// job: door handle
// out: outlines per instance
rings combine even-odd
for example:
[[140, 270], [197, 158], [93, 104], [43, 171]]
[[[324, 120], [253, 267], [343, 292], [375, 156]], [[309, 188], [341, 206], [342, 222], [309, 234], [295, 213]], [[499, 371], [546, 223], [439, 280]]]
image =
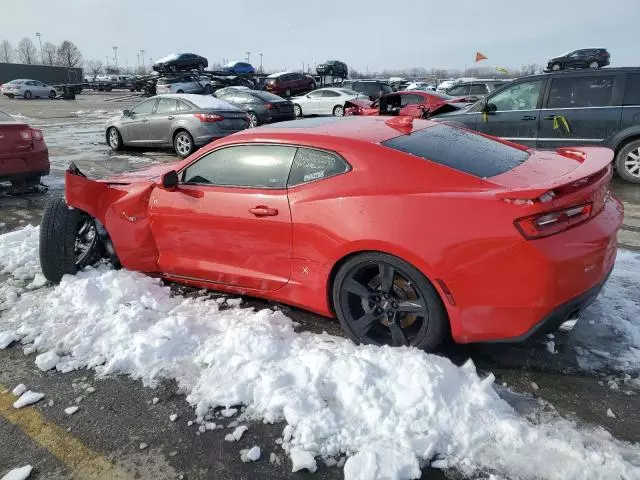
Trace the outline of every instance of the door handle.
[[278, 215], [278, 210], [273, 208], [271, 208], [264, 206], [256, 206], [258, 207], [250, 208], [248, 212], [258, 217], [270, 216], [274, 216]]
[[169, 120], [173, 120], [175, 117], [171, 115], [172, 116], [168, 116], [167, 119]]
[[528, 121], [531, 120], [536, 120], [537, 117], [536, 116], [526, 115], [524, 116], [522, 116], [522, 120]]
[[557, 116], [555, 115], [549, 115], [542, 118], [545, 120], [555, 120], [553, 119]]

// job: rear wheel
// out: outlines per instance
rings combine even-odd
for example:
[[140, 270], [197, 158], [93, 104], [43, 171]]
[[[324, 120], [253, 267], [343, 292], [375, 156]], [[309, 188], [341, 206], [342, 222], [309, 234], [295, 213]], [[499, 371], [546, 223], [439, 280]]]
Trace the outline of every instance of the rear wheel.
[[181, 89], [176, 92], [178, 94], [182, 94], [185, 92]]
[[310, 90], [315, 90], [316, 88], [316, 83], [314, 82], [312, 82], [309, 87]]
[[302, 116], [302, 113], [301, 106], [297, 104], [295, 104], [294, 107], [294, 113], [296, 117], [298, 117]]
[[291, 92], [290, 88], [287, 88], [284, 93], [284, 95], [287, 99], [288, 98], [291, 96]]
[[49, 93], [49, 97], [50, 99], [54, 99], [56, 97], [56, 93], [55, 90], [51, 90]]
[[589, 68], [598, 68], [599, 66], [598, 62], [597, 61], [593, 61], [589, 64]]
[[32, 97], [32, 93], [28, 90], [26, 90], [23, 95], [25, 99], [31, 99]]
[[199, 63], [201, 64], [198, 64], [197, 68], [199, 72], [203, 72], [205, 68], [204, 64], [203, 63]]
[[44, 276], [53, 283], [59, 283], [65, 274], [73, 275], [87, 266], [95, 264], [102, 256], [102, 245], [95, 221], [92, 217], [77, 209], [70, 209], [62, 198], [51, 199], [45, 208], [41, 224], [39, 248], [40, 263]]
[[184, 158], [188, 157], [193, 152], [195, 148], [193, 139], [191, 135], [185, 130], [180, 130], [175, 134], [173, 143], [175, 152], [180, 156]]
[[634, 183], [640, 183], [640, 140], [636, 140], [630, 142], [620, 149], [616, 156], [615, 163], [616, 170], [620, 177], [627, 181]]
[[208, 95], [210, 95], [212, 92], [212, 86], [210, 84], [206, 84], [203, 89], [205, 94]]
[[338, 105], [334, 107], [333, 111], [333, 115], [336, 116], [340, 117], [344, 116], [344, 108], [342, 105]]
[[254, 128], [258, 126], [259, 125], [259, 121], [257, 115], [253, 112], [248, 112], [247, 117], [248, 115], [249, 121], [249, 128]]
[[332, 291], [332, 297], [334, 308], [342, 327], [352, 340], [359, 343], [382, 345], [405, 346], [413, 346], [429, 351], [435, 349], [443, 340], [447, 331], [447, 316], [443, 305], [435, 289], [419, 270], [406, 262], [394, 256], [376, 252], [357, 254], [342, 265], [336, 275]]
[[120, 132], [114, 127], [108, 128], [107, 136], [108, 142], [111, 149], [115, 151], [122, 150], [123, 144], [122, 138]]
[[554, 71], [558, 71], [562, 69], [562, 65], [559, 63], [554, 63], [551, 68]]

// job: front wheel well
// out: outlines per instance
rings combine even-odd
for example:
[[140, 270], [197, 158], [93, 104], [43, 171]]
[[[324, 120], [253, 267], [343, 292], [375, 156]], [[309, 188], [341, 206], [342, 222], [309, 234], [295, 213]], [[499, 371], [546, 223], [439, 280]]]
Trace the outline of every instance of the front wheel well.
[[636, 133], [626, 137], [617, 144], [614, 150], [615, 154], [617, 155], [619, 151], [623, 148], [629, 143], [638, 140], [640, 140], [640, 133]]

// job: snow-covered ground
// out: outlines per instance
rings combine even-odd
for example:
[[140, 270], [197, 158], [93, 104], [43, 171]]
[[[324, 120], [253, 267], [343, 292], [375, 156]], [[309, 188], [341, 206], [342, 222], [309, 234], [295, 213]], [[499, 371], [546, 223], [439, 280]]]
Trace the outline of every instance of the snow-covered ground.
[[[100, 375], [127, 374], [151, 386], [163, 379], [175, 379], [200, 419], [215, 407], [245, 406], [244, 417], [272, 422], [285, 420], [282, 446], [298, 466], [315, 469], [309, 458], [348, 456], [344, 469], [346, 479], [419, 478], [421, 466], [429, 463], [440, 468], [454, 468], [466, 475], [535, 479], [640, 479], [640, 446], [619, 442], [601, 428], [584, 427], [555, 416], [535, 421], [522, 416], [497, 394], [491, 375], [482, 379], [470, 362], [459, 368], [445, 358], [412, 349], [357, 346], [344, 338], [296, 331], [294, 322], [278, 311], [256, 311], [238, 306], [225, 309], [212, 299], [175, 296], [157, 280], [135, 272], [110, 270], [105, 266], [65, 278], [59, 286], [38, 287], [38, 227], [27, 227], [0, 237], [0, 270], [9, 277], [0, 286], [0, 339], [21, 343], [26, 351], [44, 355], [37, 364], [64, 372], [86, 367], [95, 369]], [[640, 299], [633, 295], [640, 282], [640, 254], [621, 252], [605, 292], [590, 309], [600, 318], [598, 329], [609, 329], [621, 340], [612, 365], [637, 373], [640, 348]], [[593, 339], [585, 338], [580, 346], [589, 352], [597, 348]]]

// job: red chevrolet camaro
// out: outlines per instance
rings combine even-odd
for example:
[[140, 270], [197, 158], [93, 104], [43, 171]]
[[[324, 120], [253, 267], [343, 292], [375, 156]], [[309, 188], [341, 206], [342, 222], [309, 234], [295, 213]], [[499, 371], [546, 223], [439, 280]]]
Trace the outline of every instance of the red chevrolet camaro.
[[284, 302], [338, 319], [348, 335], [357, 342], [435, 348], [449, 332], [457, 342], [521, 340], [536, 332], [549, 330], [576, 316], [597, 295], [610, 272], [616, 256], [616, 233], [622, 222], [622, 206], [609, 192], [612, 152], [604, 148], [573, 148], [542, 152], [445, 124], [405, 117], [348, 117], [307, 119], [248, 130], [214, 142], [183, 161], [104, 180], [89, 180], [72, 164], [66, 175], [66, 201], [56, 200], [47, 205], [42, 222], [40, 252], [43, 273], [53, 283], [106, 255], [117, 265], [185, 284]]
[[362, 115], [366, 116], [379, 115], [410, 116], [416, 118], [423, 118], [438, 113], [445, 113], [456, 110], [468, 103], [465, 97], [452, 97], [443, 93], [432, 91], [411, 90], [389, 93], [372, 102], [365, 100], [350, 100], [345, 103], [345, 116]]

